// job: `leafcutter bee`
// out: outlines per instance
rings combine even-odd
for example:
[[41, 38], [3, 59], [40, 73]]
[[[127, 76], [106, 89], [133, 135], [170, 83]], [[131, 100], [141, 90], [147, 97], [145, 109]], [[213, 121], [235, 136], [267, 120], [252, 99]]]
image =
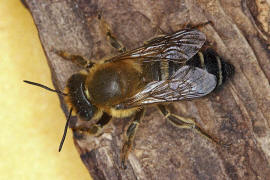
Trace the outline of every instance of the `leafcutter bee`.
[[[65, 59], [70, 60], [81, 66], [84, 70], [71, 76], [67, 82], [65, 92], [58, 92], [65, 96], [65, 100], [70, 108], [70, 115], [73, 110], [81, 120], [96, 122], [91, 127], [85, 128], [76, 127], [73, 130], [87, 133], [95, 135], [99, 134], [104, 126], [113, 118], [121, 118], [134, 116], [124, 135], [121, 153], [121, 166], [125, 169], [125, 163], [132, 145], [136, 131], [143, 117], [145, 108], [150, 105], [156, 105], [164, 117], [171, 123], [180, 128], [188, 128], [192, 129], [211, 140], [216, 142], [216, 140], [209, 135], [198, 126], [195, 122], [190, 119], [181, 117], [171, 113], [166, 106], [166, 104], [183, 100], [197, 98], [207, 95], [222, 85], [234, 72], [234, 68], [231, 64], [224, 62], [216, 52], [208, 48], [202, 49], [206, 39], [205, 35], [197, 29], [183, 29], [172, 34], [157, 37], [147, 42], [141, 47], [128, 51], [123, 52], [115, 57], [106, 59], [100, 63], [94, 63], [79, 56], [70, 54], [63, 51], [54, 51], [59, 55]], [[112, 35], [108, 33], [113, 45], [119, 49], [124, 50]], [[66, 124], [65, 132], [59, 148], [60, 151], [61, 149], [70, 117]], [[40, 84], [26, 81], [28, 83], [48, 88]]]

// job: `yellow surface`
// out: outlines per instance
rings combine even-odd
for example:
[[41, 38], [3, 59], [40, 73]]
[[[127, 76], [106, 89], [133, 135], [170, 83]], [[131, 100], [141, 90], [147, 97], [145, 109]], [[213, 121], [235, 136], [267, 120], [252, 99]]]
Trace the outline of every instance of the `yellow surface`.
[[73, 144], [70, 130], [61, 153], [58, 152], [58, 146], [61, 139], [65, 121], [65, 117], [60, 108], [58, 99], [56, 95], [40, 88], [25, 84], [21, 81], [24, 79], [42, 83], [52, 87], [50, 72], [42, 49], [39, 41], [37, 31], [34, 25], [30, 13], [21, 5], [19, 0], [1, 0], [0, 3], [0, 103], [1, 108], [0, 111], [0, 146], [1, 150], [0, 155], [0, 179], [25, 179], [29, 180], [34, 179], [66, 179], [91, 179], [87, 171], [80, 160], [79, 156]]

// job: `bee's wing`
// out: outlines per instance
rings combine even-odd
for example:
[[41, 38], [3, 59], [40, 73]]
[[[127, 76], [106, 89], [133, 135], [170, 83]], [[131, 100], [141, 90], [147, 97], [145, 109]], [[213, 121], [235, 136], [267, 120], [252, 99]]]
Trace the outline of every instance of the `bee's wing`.
[[196, 54], [203, 45], [206, 39], [205, 35], [201, 32], [195, 29], [183, 29], [185, 30], [178, 31], [173, 34], [156, 38], [151, 40], [143, 46], [139, 48], [129, 51], [106, 61], [107, 62], [111, 62], [123, 60], [129, 60], [133, 59], [138, 63], [142, 62], [163, 61], [163, 60], [168, 61], [172, 61], [178, 63], [184, 63]]
[[145, 105], [149, 104], [170, 102], [199, 97], [209, 94], [215, 88], [217, 84], [217, 80], [215, 75], [211, 74], [204, 69], [193, 67], [185, 65], [177, 71], [168, 80], [156, 81], [151, 82], [145, 86], [142, 90], [124, 102], [118, 105], [117, 104], [118, 108], [129, 108], [137, 106]]

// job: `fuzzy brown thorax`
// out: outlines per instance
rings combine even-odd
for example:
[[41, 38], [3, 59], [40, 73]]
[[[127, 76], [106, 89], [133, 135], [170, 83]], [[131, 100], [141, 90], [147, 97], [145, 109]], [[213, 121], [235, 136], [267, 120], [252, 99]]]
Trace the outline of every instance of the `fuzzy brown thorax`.
[[115, 63], [105, 63], [92, 68], [87, 78], [85, 86], [88, 91], [90, 98], [92, 103], [102, 107], [103, 106], [111, 107], [120, 103], [124, 100], [134, 95], [142, 85], [140, 79], [141, 79], [141, 75], [140, 71], [136, 68], [129, 62], [119, 62]]

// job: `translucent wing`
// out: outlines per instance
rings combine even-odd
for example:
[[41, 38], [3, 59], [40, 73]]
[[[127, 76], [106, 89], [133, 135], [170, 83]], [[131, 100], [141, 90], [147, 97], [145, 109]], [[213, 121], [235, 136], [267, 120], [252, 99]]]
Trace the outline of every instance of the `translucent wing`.
[[167, 80], [159, 81], [155, 81], [151, 82], [145, 86], [142, 90], [126, 101], [118, 105], [117, 104], [117, 108], [124, 108], [122, 109], [143, 105], [158, 103], [170, 102], [199, 97], [209, 94], [215, 88], [217, 84], [217, 80], [215, 75], [211, 74], [204, 69], [189, 66], [185, 65], [175, 72], [176, 73]]
[[178, 31], [173, 34], [165, 36], [160, 37], [153, 39], [143, 46], [139, 48], [129, 51], [106, 61], [107, 62], [111, 62], [123, 60], [129, 60], [133, 59], [137, 62], [141, 62], [141, 61], [145, 62], [162, 61], [172, 61], [177, 63], [181, 63], [185, 62], [195, 55], [203, 45], [206, 39], [205, 35], [201, 32], [195, 29], [183, 29], [185, 30]]

